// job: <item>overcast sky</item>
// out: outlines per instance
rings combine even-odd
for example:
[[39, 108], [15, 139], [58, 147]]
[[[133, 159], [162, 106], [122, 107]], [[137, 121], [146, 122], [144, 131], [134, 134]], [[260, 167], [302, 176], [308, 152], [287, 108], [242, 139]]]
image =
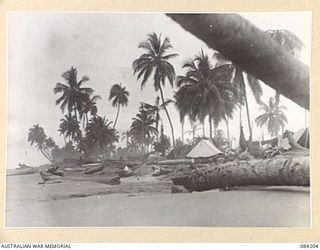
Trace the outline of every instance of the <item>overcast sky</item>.
[[[85, 85], [94, 89], [95, 93], [103, 97], [98, 103], [99, 115], [106, 116], [110, 121], [115, 119], [116, 111], [108, 100], [109, 89], [113, 84], [121, 82], [130, 93], [129, 106], [121, 109], [117, 128], [121, 133], [129, 128], [133, 116], [137, 113], [140, 101], [153, 103], [157, 95], [154, 90], [152, 80], [147, 83], [145, 88], [141, 91], [140, 84], [133, 75], [132, 63], [142, 52], [137, 46], [139, 42], [145, 39], [147, 34], [151, 32], [159, 33], [170, 38], [171, 42], [174, 47], [171, 51], [180, 55], [171, 61], [175, 68], [178, 75], [183, 73], [181, 66], [186, 59], [198, 54], [201, 48], [210, 55], [214, 52], [200, 40], [184, 30], [180, 26], [163, 14], [158, 13], [62, 13], [10, 12], [7, 17], [8, 40], [8, 168], [15, 168], [19, 162], [37, 166], [47, 161], [43, 156], [27, 143], [28, 129], [38, 123], [44, 128], [47, 135], [54, 138], [58, 145], [63, 145], [63, 139], [57, 131], [62, 114], [60, 108], [55, 105], [55, 101], [59, 96], [53, 94], [53, 89], [56, 83], [62, 81], [61, 74], [73, 66], [77, 68], [79, 80], [83, 75], [89, 76], [90, 80]], [[311, 42], [311, 12], [280, 12], [278, 13], [239, 13], [263, 31], [270, 29], [287, 29], [295, 33], [303, 42], [305, 46], [300, 60], [310, 66]], [[305, 126], [305, 110], [282, 96], [280, 101], [289, 108], [286, 114], [289, 120], [288, 129], [295, 131]], [[176, 138], [181, 137], [178, 112], [173, 105], [168, 109], [174, 124]], [[234, 120], [230, 122], [230, 134], [238, 140], [239, 134], [239, 116], [236, 112]], [[250, 113], [252, 121], [260, 113], [249, 91], [249, 101]], [[266, 102], [275, 91], [264, 85], [264, 94], [262, 99]], [[253, 139], [261, 139], [262, 130], [253, 125]], [[164, 112], [162, 116], [165, 133], [170, 136], [169, 126]], [[167, 84], [164, 94], [166, 98], [171, 98], [174, 90]], [[244, 134], [248, 137], [248, 131], [245, 112], [243, 113]], [[220, 128], [225, 130], [225, 124], [220, 124]], [[190, 126], [187, 122], [185, 130], [189, 130]], [[269, 133], [265, 130], [264, 135], [266, 139]], [[208, 134], [208, 123], [205, 130]]]

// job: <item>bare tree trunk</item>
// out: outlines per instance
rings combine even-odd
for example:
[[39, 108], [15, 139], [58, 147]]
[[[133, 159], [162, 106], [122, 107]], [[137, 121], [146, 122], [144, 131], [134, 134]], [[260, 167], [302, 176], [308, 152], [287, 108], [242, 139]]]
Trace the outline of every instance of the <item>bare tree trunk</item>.
[[209, 116], [209, 136], [211, 140], [212, 138], [212, 118], [213, 117]]
[[174, 185], [181, 185], [191, 191], [203, 191], [218, 188], [223, 188], [235, 186], [263, 185], [274, 186], [310, 186], [309, 169], [309, 155], [301, 155], [299, 156], [279, 156], [274, 158], [262, 160], [238, 161], [229, 162], [222, 165], [213, 164], [208, 167], [201, 168], [196, 170], [190, 170], [190, 172], [178, 173], [177, 176], [172, 178]]
[[47, 154], [41, 147], [40, 150], [43, 155], [43, 157], [44, 155], [46, 159], [48, 159], [52, 164], [53, 160], [48, 154], [47, 156]]
[[186, 30], [190, 32], [203, 41], [210, 47], [222, 53], [224, 56], [246, 72], [261, 80], [280, 93], [303, 107], [309, 110], [309, 67], [305, 65], [288, 53], [267, 34], [254, 26], [248, 21], [239, 15], [235, 14], [173, 14], [166, 14], [182, 26]]
[[117, 111], [117, 112], [115, 120], [113, 127], [114, 130], [116, 125], [116, 124], [118, 120], [119, 113], [120, 109], [120, 105], [118, 102], [117, 106], [118, 104]]
[[217, 124], [214, 123], [214, 137], [217, 133], [218, 128]]
[[203, 119], [202, 124], [203, 134], [203, 138], [205, 138], [205, 124]]
[[[248, 126], [249, 132], [249, 142], [253, 141], [252, 140], [252, 130], [250, 116], [248, 104], [247, 98], [246, 87], [244, 81], [243, 82], [242, 80], [243, 84], [241, 87], [243, 92], [243, 95], [245, 102], [247, 117]], [[243, 81], [243, 74], [241, 71], [241, 75]]]
[[229, 121], [228, 116], [225, 121], [226, 121], [227, 133], [227, 138], [229, 146], [230, 147], [231, 147], [230, 143], [230, 139], [229, 126]]
[[77, 114], [77, 110], [75, 106], [74, 111], [74, 113], [76, 121], [78, 121]]
[[165, 101], [164, 100], [163, 91], [161, 85], [162, 84], [159, 84], [160, 94], [161, 94], [161, 98], [164, 108], [165, 111], [170, 125], [172, 137], [173, 148], [175, 148], [175, 142], [174, 131], [173, 126], [171, 121], [170, 116], [165, 105], [164, 104]]
[[182, 144], [184, 144], [184, 121], [185, 123], [184, 119], [182, 119], [181, 124], [181, 131], [182, 129], [181, 136]]

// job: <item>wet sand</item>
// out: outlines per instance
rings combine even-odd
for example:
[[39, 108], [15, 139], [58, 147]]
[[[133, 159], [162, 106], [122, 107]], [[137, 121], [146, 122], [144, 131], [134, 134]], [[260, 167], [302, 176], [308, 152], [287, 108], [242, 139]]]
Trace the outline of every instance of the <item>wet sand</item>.
[[213, 191], [176, 194], [170, 194], [171, 183], [155, 181], [152, 177], [139, 178], [139, 180], [133, 177], [121, 179], [122, 183], [117, 186], [113, 186], [91, 182], [69, 182], [46, 185], [38, 185], [39, 175], [27, 175], [25, 176], [13, 176], [7, 177], [6, 216], [5, 227], [97, 227], [120, 226], [188, 226], [233, 227], [310, 227], [310, 193], [308, 188], [298, 187], [243, 188], [238, 190], [227, 191], [211, 190]]

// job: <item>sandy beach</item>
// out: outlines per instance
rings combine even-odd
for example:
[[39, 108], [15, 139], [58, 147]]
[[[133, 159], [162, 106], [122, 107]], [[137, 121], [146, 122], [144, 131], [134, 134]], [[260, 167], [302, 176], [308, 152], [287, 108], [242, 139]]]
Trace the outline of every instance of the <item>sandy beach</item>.
[[80, 227], [139, 226], [161, 226], [226, 227], [310, 227], [310, 193], [309, 188], [301, 187], [248, 187], [230, 191], [210, 190], [212, 191], [175, 194], [171, 194], [171, 181], [160, 181], [155, 177], [149, 176], [122, 178], [120, 185], [113, 186], [89, 181], [70, 181], [54, 184], [39, 185], [40, 178], [38, 174], [7, 177], [6, 209], [5, 227]]

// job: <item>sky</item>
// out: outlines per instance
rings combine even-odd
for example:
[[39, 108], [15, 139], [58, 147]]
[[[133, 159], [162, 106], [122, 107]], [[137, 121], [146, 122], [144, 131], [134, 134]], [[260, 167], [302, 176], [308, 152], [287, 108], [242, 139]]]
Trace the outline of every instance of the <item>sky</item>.
[[[137, 113], [141, 101], [153, 104], [155, 99], [159, 95], [154, 90], [152, 80], [148, 81], [145, 88], [141, 90], [140, 83], [133, 74], [132, 63], [143, 51], [138, 48], [138, 43], [146, 39], [146, 35], [152, 32], [161, 33], [163, 37], [169, 37], [174, 48], [170, 52], [179, 54], [179, 56], [171, 60], [177, 75], [183, 74], [182, 65], [185, 60], [199, 54], [201, 49], [210, 55], [215, 51], [210, 49], [198, 38], [187, 32], [176, 23], [162, 13], [103, 13], [11, 12], [7, 14], [7, 28], [8, 36], [7, 59], [8, 64], [7, 81], [7, 98], [8, 102], [7, 115], [8, 119], [7, 134], [7, 168], [16, 168], [19, 163], [35, 166], [48, 162], [39, 152], [27, 143], [28, 131], [33, 125], [38, 124], [44, 128], [47, 135], [53, 138], [60, 147], [64, 144], [63, 139], [57, 131], [60, 120], [63, 116], [59, 107], [54, 104], [59, 95], [54, 95], [53, 90], [57, 82], [64, 82], [60, 75], [72, 67], [77, 67], [79, 80], [84, 74], [91, 79], [85, 86], [93, 88], [96, 94], [103, 98], [97, 102], [99, 116], [105, 116], [110, 120], [115, 120], [116, 110], [108, 99], [109, 91], [113, 84], [120, 83], [128, 90], [130, 94], [128, 107], [121, 108], [117, 129], [121, 133], [129, 129], [132, 117]], [[311, 12], [276, 12], [262, 13], [238, 13], [263, 31], [270, 29], [288, 29], [297, 35], [305, 44], [300, 60], [310, 66], [311, 46]], [[308, 113], [302, 108], [281, 95], [281, 103], [287, 106], [288, 129], [294, 131], [306, 126]], [[173, 104], [168, 109], [174, 125], [176, 138], [181, 137], [181, 129], [178, 112]], [[237, 141], [239, 137], [239, 113], [235, 112], [234, 119], [229, 121], [230, 129], [230, 135]], [[259, 108], [249, 91], [248, 98], [251, 120], [259, 115]], [[267, 130], [258, 128], [253, 123], [253, 139], [260, 140], [263, 132], [265, 139], [269, 137]], [[274, 90], [263, 84], [264, 93], [262, 99], [266, 103], [270, 97], [274, 95]], [[168, 121], [163, 111], [161, 115], [165, 134], [171, 135]], [[175, 89], [166, 84], [164, 91], [165, 98], [172, 98]], [[245, 135], [248, 138], [248, 129], [245, 110], [243, 109], [243, 123]], [[190, 123], [186, 122], [185, 131], [190, 130]], [[225, 130], [225, 123], [220, 123], [219, 128]], [[206, 122], [205, 129], [208, 134], [209, 127]], [[120, 142], [118, 146], [124, 146], [124, 142]], [[199, 135], [203, 133], [200, 129]]]

